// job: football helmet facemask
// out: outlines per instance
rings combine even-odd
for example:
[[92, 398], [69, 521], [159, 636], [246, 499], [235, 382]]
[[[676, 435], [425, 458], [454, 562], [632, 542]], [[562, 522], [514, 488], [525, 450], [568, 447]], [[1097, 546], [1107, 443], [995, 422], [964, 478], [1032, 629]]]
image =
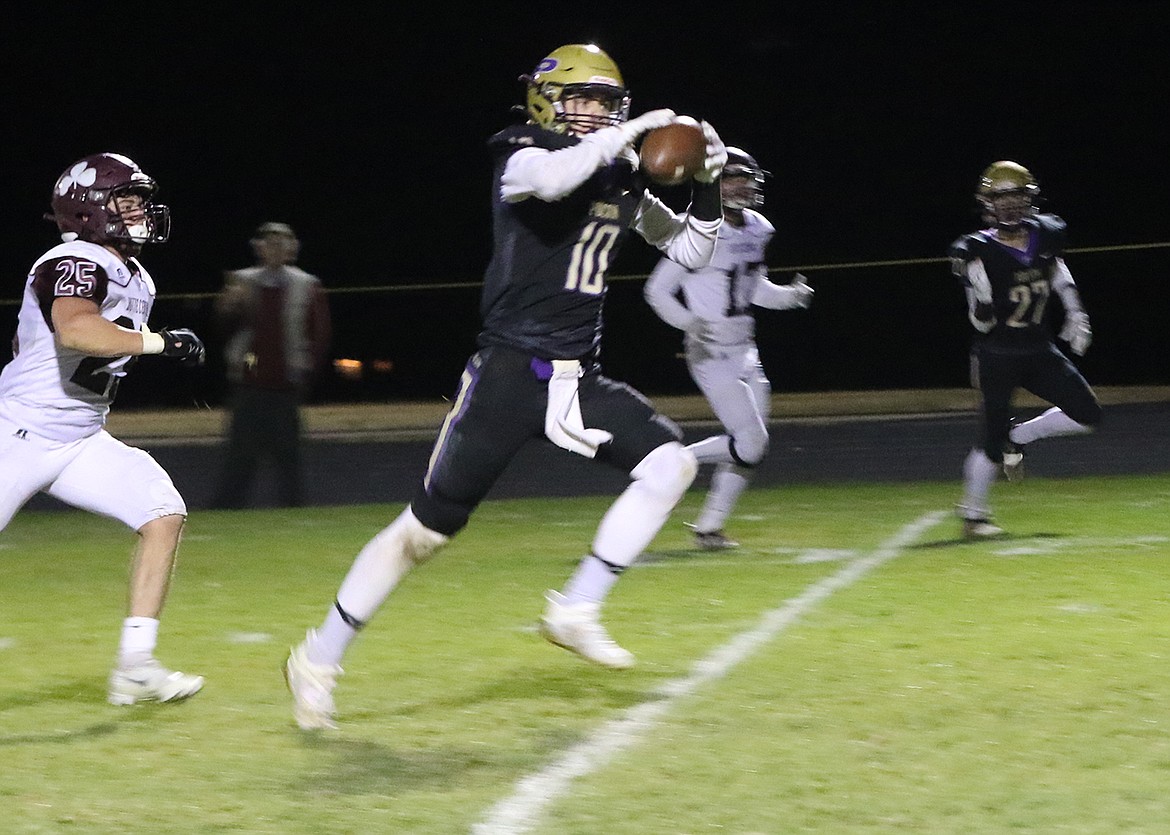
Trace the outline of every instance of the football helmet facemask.
[[[160, 243], [168, 240], [170, 229], [170, 212], [167, 206], [154, 203], [153, 198], [158, 189], [156, 181], [142, 171], [136, 163], [123, 155], [112, 153], [102, 153], [85, 157], [72, 165], [59, 177], [54, 187], [51, 202], [52, 213], [45, 217], [56, 223], [64, 241], [82, 240], [99, 244], [136, 247], [146, 243]], [[140, 205], [130, 210], [119, 211], [116, 200], [134, 195], [141, 199]]]
[[739, 211], [746, 209], [760, 209], [764, 204], [763, 186], [765, 178], [771, 176], [771, 172], [764, 170], [750, 154], [740, 148], [727, 146], [727, 162], [722, 171], [721, 189], [723, 208]]
[[[592, 44], [573, 44], [560, 47], [542, 59], [532, 74], [519, 77], [527, 86], [526, 109], [530, 122], [550, 131], [563, 134], [586, 134], [598, 129], [623, 123], [629, 119], [630, 98], [618, 67], [604, 51]], [[599, 113], [575, 112], [565, 105], [573, 99], [584, 99], [600, 104]]]
[[1018, 228], [1024, 219], [1036, 214], [1040, 190], [1035, 178], [1024, 166], [1012, 161], [1004, 160], [992, 163], [982, 174], [976, 195], [985, 222], [993, 224], [998, 228], [1011, 231]]

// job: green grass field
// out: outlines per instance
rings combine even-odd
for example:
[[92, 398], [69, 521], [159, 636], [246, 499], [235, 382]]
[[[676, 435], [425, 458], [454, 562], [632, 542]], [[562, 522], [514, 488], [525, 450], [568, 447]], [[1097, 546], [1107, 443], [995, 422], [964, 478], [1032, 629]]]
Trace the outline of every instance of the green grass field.
[[280, 669], [288, 647], [319, 622], [355, 552], [400, 509], [375, 506], [196, 514], [191, 518], [159, 643], [163, 662], [207, 676], [205, 692], [183, 705], [107, 706], [103, 689], [122, 617], [131, 535], [115, 523], [75, 513], [24, 513], [0, 537], [3, 601], [0, 635], [0, 830], [13, 833], [399, 833], [534, 832], [543, 833], [1158, 833], [1170, 829], [1170, 476], [1029, 481], [996, 487], [997, 519], [1014, 534], [998, 542], [962, 543], [950, 512], [958, 484], [822, 486], [748, 491], [731, 528], [744, 548], [717, 556], [690, 551], [686, 528], [702, 495], [694, 489], [640, 564], [626, 574], [605, 609], [610, 632], [639, 658], [639, 667], [621, 674], [589, 666], [535, 635], [544, 589], [564, 583], [610, 499], [490, 501], [443, 555], [408, 580], [351, 651], [337, 694], [342, 730], [317, 737], [294, 728]]

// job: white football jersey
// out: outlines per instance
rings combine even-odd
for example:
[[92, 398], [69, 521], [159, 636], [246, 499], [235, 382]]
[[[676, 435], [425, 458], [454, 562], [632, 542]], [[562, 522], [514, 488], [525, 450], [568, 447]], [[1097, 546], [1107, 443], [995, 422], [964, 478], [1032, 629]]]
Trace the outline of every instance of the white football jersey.
[[20, 311], [12, 361], [0, 371], [0, 416], [31, 433], [53, 440], [70, 441], [96, 433], [103, 425], [120, 379], [125, 375], [134, 357], [92, 357], [59, 345], [53, 333], [51, 311], [55, 298], [78, 297], [93, 300], [100, 308], [100, 316], [127, 329], [138, 330], [147, 322], [155, 296], [154, 282], [136, 258], [124, 262], [104, 247], [81, 240], [55, 246], [43, 255], [30, 270]]
[[751, 314], [751, 307], [761, 281], [767, 281], [766, 251], [775, 230], [770, 221], [758, 212], [748, 209], [743, 212], [744, 224], [738, 227], [725, 221], [720, 228], [713, 257], [709, 265], [692, 272], [667, 259], [661, 260], [648, 279], [645, 292], [648, 302], [667, 323], [685, 330], [688, 320], [696, 316], [713, 325], [708, 338], [721, 344], [744, 344], [754, 339], [754, 319]]

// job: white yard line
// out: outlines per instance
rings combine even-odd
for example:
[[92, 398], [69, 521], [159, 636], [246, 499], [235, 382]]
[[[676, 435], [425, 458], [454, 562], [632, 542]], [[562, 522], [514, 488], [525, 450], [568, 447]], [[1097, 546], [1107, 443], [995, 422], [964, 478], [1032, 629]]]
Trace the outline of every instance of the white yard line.
[[796, 597], [765, 613], [756, 627], [739, 634], [695, 664], [688, 675], [667, 682], [656, 690], [655, 697], [629, 709], [562, 754], [557, 760], [518, 781], [512, 794], [488, 810], [483, 820], [472, 827], [474, 835], [516, 835], [527, 832], [538, 825], [545, 809], [568, 791], [572, 781], [597, 771], [619, 753], [639, 740], [683, 697], [705, 684], [722, 678], [757, 649], [766, 644], [818, 604], [836, 592], [851, 585], [876, 568], [898, 556], [924, 532], [948, 516], [947, 512], [938, 511], [924, 515], [904, 527], [870, 554], [851, 561], [835, 573], [812, 584]]

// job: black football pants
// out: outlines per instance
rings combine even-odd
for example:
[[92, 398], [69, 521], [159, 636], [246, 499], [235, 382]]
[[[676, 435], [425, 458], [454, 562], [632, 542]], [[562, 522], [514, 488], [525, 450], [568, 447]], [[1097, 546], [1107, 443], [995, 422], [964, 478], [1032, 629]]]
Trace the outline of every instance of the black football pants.
[[[460, 530], [523, 445], [531, 438], [543, 438], [550, 364], [504, 346], [487, 346], [471, 357], [464, 370], [454, 401], [435, 442], [426, 474], [411, 504], [414, 515], [429, 529], [449, 536]], [[664, 443], [682, 440], [681, 432], [673, 422], [657, 413], [646, 398], [627, 385], [593, 371], [582, 376], [577, 387], [584, 426], [606, 430], [614, 436], [612, 441], [601, 446], [594, 460], [631, 472], [645, 456]]]
[[1022, 388], [1059, 408], [1072, 420], [1088, 426], [1096, 426], [1101, 420], [1101, 408], [1089, 384], [1070, 360], [1050, 343], [1034, 351], [1022, 353], [1000, 352], [986, 346], [978, 346], [975, 350], [978, 380], [983, 399], [982, 449], [993, 462], [1000, 462], [1011, 425], [1012, 396], [1017, 388]]

